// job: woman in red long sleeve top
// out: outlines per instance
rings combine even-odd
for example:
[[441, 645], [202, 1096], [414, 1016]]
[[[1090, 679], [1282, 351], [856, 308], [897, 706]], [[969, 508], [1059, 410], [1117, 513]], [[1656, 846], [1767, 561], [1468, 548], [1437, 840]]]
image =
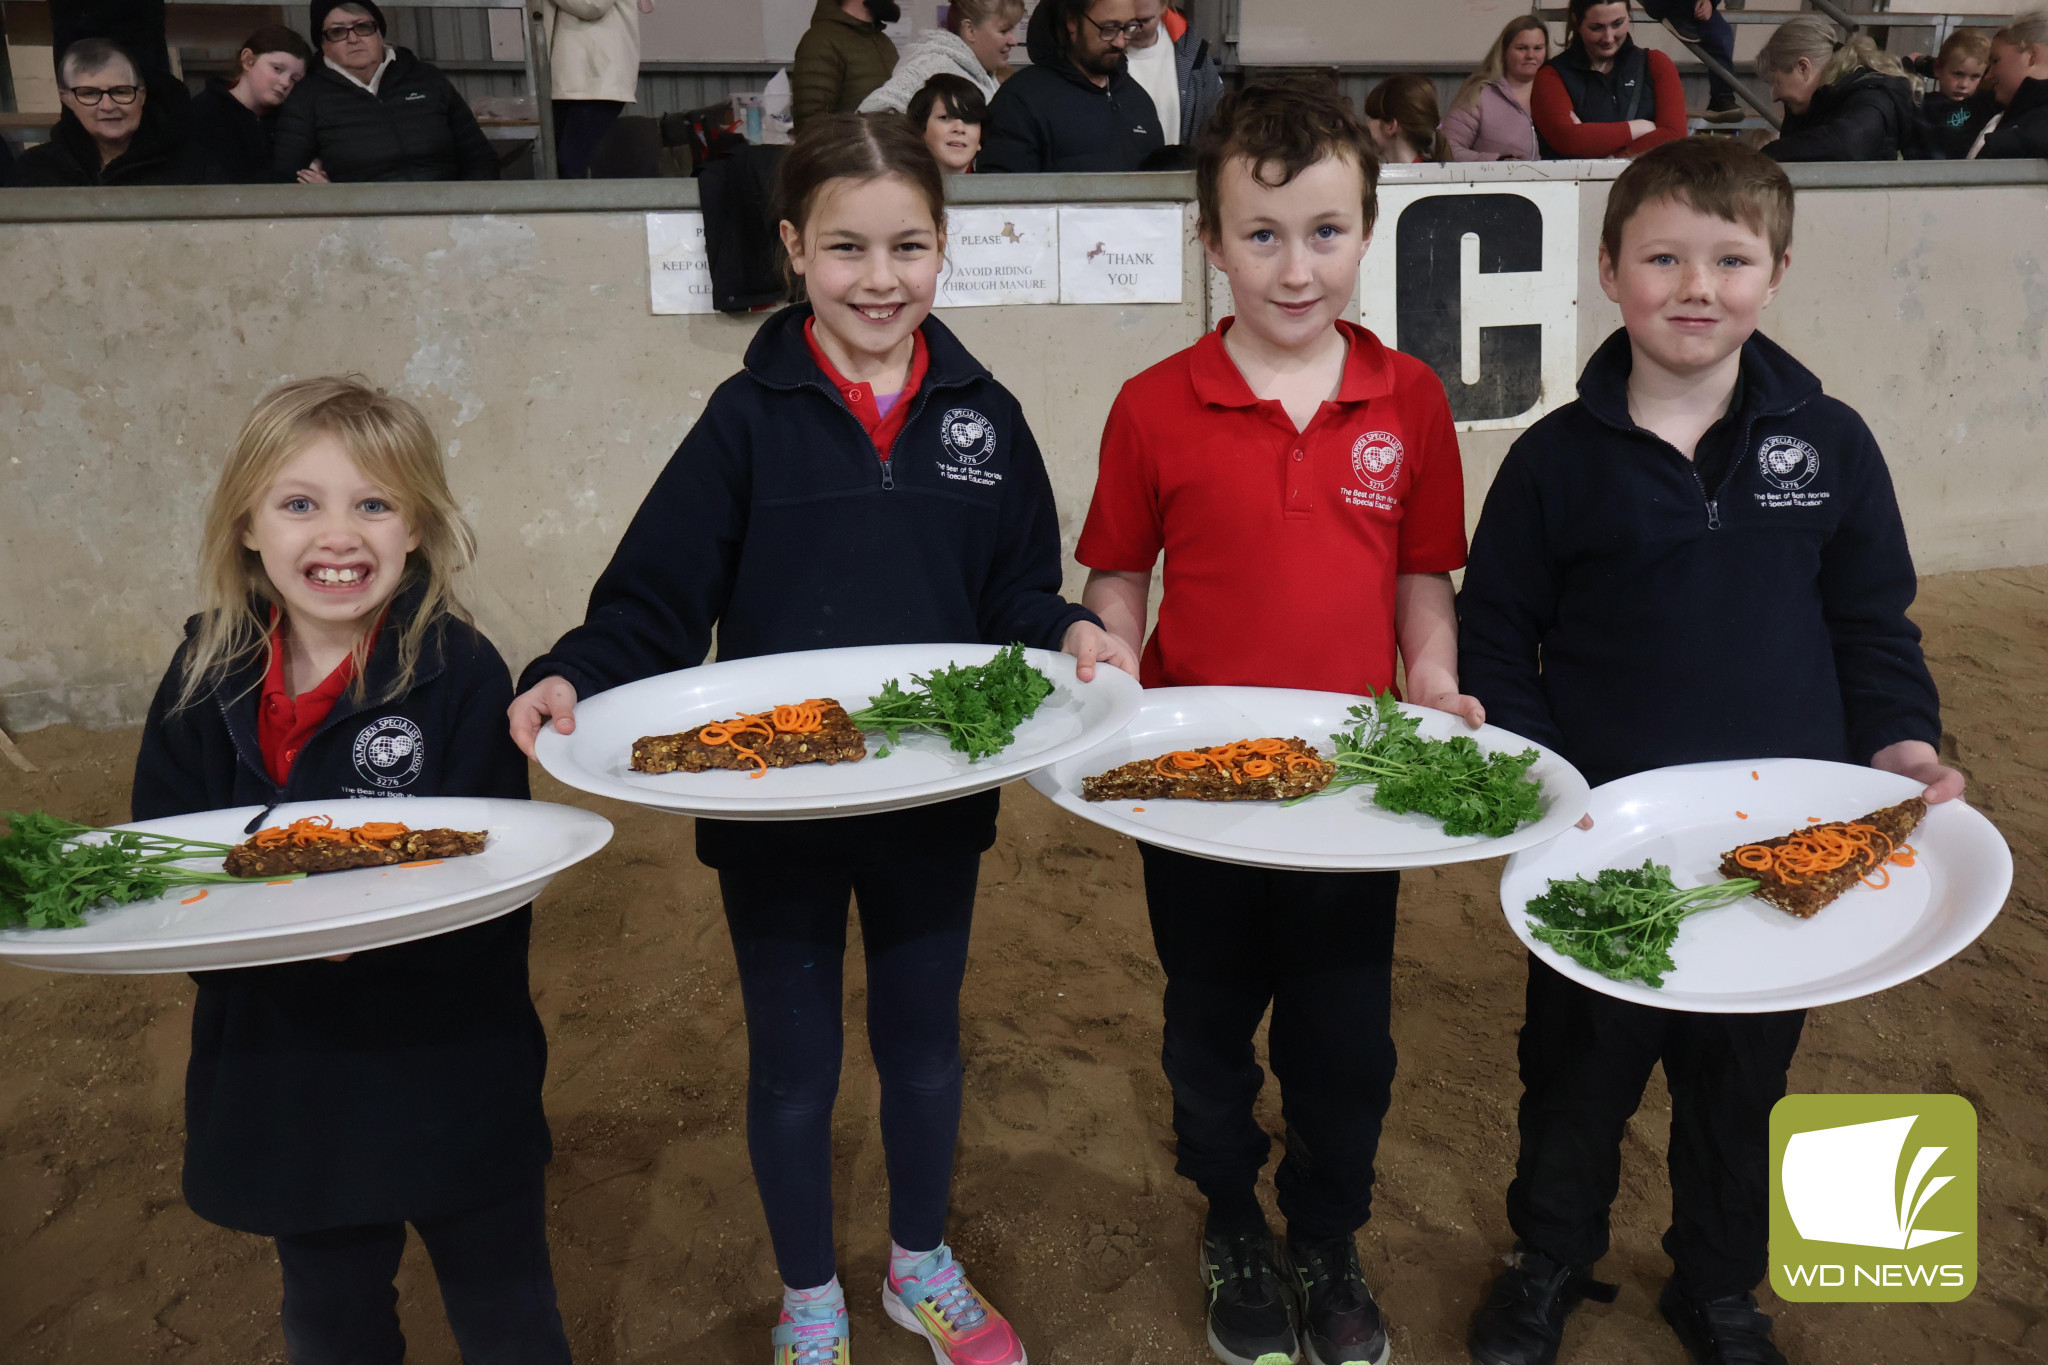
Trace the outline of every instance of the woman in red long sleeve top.
[[1531, 113], [1546, 156], [1553, 158], [1632, 158], [1656, 146], [1686, 136], [1686, 117], [1683, 90], [1675, 64], [1663, 53], [1637, 47], [1630, 36], [1629, 6], [1621, 0], [1571, 0], [1568, 23], [1572, 35], [1568, 46], [1537, 73], [1531, 95]]

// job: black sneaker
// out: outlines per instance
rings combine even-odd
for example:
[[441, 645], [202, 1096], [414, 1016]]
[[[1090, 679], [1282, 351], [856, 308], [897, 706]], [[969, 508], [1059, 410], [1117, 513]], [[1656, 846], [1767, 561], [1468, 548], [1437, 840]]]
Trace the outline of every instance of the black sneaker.
[[1617, 1295], [1616, 1286], [1593, 1279], [1583, 1268], [1558, 1263], [1519, 1242], [1506, 1270], [1495, 1280], [1484, 1303], [1471, 1322], [1467, 1347], [1473, 1365], [1554, 1365], [1566, 1320], [1582, 1300], [1611, 1303]]
[[1308, 1365], [1384, 1365], [1389, 1353], [1389, 1341], [1379, 1309], [1364, 1281], [1354, 1239], [1348, 1236], [1323, 1240], [1289, 1240], [1287, 1250], [1294, 1267], [1302, 1301], [1302, 1338]]
[[1787, 1365], [1786, 1357], [1777, 1349], [1771, 1337], [1772, 1318], [1758, 1310], [1754, 1294], [1745, 1293], [1704, 1301], [1692, 1299], [1679, 1292], [1674, 1281], [1667, 1281], [1658, 1301], [1659, 1310], [1698, 1365]]
[[1708, 122], [1721, 123], [1739, 122], [1746, 116], [1746, 111], [1740, 107], [1733, 92], [1717, 90], [1711, 94], [1707, 108], [1703, 116]]
[[1271, 1233], [1243, 1234], [1205, 1232], [1202, 1250], [1202, 1279], [1208, 1291], [1208, 1343], [1216, 1356], [1230, 1365], [1292, 1365], [1301, 1358], [1290, 1297], [1277, 1262]]

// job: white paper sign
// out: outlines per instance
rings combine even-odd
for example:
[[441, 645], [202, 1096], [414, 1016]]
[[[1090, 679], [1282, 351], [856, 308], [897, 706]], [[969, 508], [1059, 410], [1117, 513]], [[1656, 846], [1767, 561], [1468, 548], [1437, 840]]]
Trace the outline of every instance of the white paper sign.
[[1575, 183], [1511, 182], [1380, 186], [1375, 237], [1360, 269], [1359, 319], [1387, 344], [1430, 363], [1446, 386], [1458, 430], [1523, 428], [1576, 395], [1579, 268], [1579, 189]]
[[1052, 304], [1060, 301], [1058, 246], [1058, 211], [1052, 207], [958, 207], [947, 212], [947, 258], [935, 302], [938, 307], [965, 307], [1007, 304]]
[[674, 213], [647, 213], [646, 224], [650, 279], [651, 311], [655, 314], [708, 314], [714, 312], [703, 216], [699, 211]]
[[1059, 209], [1060, 303], [1180, 303], [1183, 295], [1183, 215], [1179, 205], [1157, 206], [1064, 206]]

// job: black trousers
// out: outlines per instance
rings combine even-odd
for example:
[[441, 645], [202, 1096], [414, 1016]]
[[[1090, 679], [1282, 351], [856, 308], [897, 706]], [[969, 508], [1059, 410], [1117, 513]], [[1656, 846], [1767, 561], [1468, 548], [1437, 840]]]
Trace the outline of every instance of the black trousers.
[[1508, 1219], [1518, 1237], [1557, 1261], [1590, 1267], [1609, 1249], [1609, 1210], [1619, 1188], [1622, 1137], [1655, 1065], [1662, 1061], [1672, 1102], [1668, 1161], [1673, 1220], [1663, 1240], [1681, 1290], [1698, 1299], [1752, 1291], [1767, 1273], [1769, 1114], [1786, 1090], [1786, 1077], [1803, 1028], [1804, 1010], [1761, 1014], [1706, 1014], [1663, 1010], [1617, 999], [1580, 986], [1531, 956], [1519, 1060], [1523, 1089], [1517, 1174], [1508, 1191]]
[[850, 899], [859, 907], [866, 964], [868, 1032], [881, 1087], [879, 1120], [889, 1181], [891, 1237], [907, 1250], [928, 1251], [943, 1242], [962, 1104], [963, 1067], [959, 1044], [959, 1000], [967, 958], [980, 854], [950, 852], [863, 867], [787, 865], [756, 869], [720, 868], [720, 886], [739, 970], [749, 1045], [747, 1128], [751, 1161], [783, 1282], [800, 1290], [822, 1285], [835, 1275], [831, 1125], [843, 1057], [843, 970]]
[[552, 104], [554, 120], [558, 177], [562, 179], [587, 179], [597, 143], [622, 114], [625, 104], [618, 101], [592, 100], [555, 100]]
[[1369, 1219], [1376, 1152], [1396, 1067], [1396, 1051], [1388, 1029], [1398, 873], [1334, 873], [1267, 870], [1216, 862], [1141, 844], [1149, 911], [1158, 956], [1167, 974], [1163, 1064], [1173, 1095], [1178, 1174], [1193, 1181], [1211, 1203], [1211, 1216], [1230, 1223], [1249, 1205], [1271, 1144], [1252, 1111], [1265, 1077], [1253, 1054], [1256, 1030], [1270, 1005], [1269, 1059], [1280, 1085], [1287, 1150], [1275, 1177], [1278, 1201], [1292, 1234], [1317, 1238], [1352, 1234]]
[[[571, 1358], [556, 1300], [545, 1234], [543, 1174], [537, 1168], [530, 1183], [508, 1197], [465, 1212], [414, 1224], [432, 1259], [446, 1315], [465, 1365], [567, 1365]], [[406, 1241], [405, 1223], [391, 1223], [277, 1237], [276, 1243], [283, 1274], [282, 1322], [288, 1358], [295, 1365], [396, 1365], [406, 1356], [393, 1281]]]

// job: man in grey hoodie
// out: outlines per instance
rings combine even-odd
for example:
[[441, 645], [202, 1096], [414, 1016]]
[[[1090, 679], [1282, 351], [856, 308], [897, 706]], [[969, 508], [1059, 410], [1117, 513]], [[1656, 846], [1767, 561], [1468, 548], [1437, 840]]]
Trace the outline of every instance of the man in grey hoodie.
[[1160, 117], [1166, 145], [1193, 145], [1198, 131], [1223, 95], [1224, 85], [1209, 43], [1194, 32], [1187, 18], [1167, 0], [1136, 0], [1136, 20], [1145, 25], [1128, 39], [1127, 62], [1132, 76], [1149, 93]]

